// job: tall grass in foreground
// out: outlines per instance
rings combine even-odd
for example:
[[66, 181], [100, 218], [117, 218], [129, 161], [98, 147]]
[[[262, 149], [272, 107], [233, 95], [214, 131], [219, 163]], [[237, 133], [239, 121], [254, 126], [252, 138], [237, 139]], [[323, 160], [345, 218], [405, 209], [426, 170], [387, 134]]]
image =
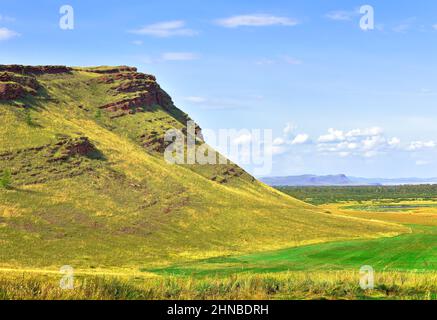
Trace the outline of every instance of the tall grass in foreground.
[[70, 299], [103, 300], [181, 300], [192, 299], [196, 300], [221, 299], [237, 300], [242, 299], [392, 299], [420, 299], [433, 300], [437, 299], [437, 273], [380, 273], [375, 276], [375, 290], [362, 290], [359, 285], [359, 274], [350, 272], [306, 273], [292, 272], [294, 273], [252, 275], [237, 275], [224, 278], [203, 278], [167, 277], [159, 278], [135, 279], [92, 277], [76, 277], [74, 290], [62, 290], [59, 286], [59, 278], [47, 276], [0, 274], [0, 299], [28, 299], [55, 300]]

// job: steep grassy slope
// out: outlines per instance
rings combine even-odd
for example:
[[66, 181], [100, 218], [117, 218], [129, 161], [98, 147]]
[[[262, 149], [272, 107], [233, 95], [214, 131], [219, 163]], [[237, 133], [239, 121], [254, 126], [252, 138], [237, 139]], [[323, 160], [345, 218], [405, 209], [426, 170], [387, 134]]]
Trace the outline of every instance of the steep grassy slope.
[[0, 267], [58, 268], [67, 264], [79, 268], [137, 268], [165, 266], [172, 262], [277, 249], [327, 241], [396, 235], [410, 230], [394, 224], [368, 221], [327, 213], [278, 192], [256, 181], [240, 168], [232, 164], [217, 166], [176, 166], [167, 164], [161, 155], [165, 145], [162, 134], [169, 128], [184, 129], [188, 116], [174, 106], [170, 98], [159, 86], [153, 76], [137, 73], [135, 68], [121, 67], [83, 68], [0, 66], [0, 81], [17, 85], [0, 87], [0, 146], [0, 172], [12, 171], [12, 188], [0, 190]]

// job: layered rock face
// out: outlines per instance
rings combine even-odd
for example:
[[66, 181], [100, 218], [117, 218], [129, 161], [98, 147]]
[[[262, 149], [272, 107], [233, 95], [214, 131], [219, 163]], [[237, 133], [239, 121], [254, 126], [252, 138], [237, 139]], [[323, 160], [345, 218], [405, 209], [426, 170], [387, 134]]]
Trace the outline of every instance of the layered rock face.
[[35, 90], [38, 90], [40, 87], [40, 85], [36, 79], [35, 77], [29, 76], [18, 75], [10, 72], [0, 72], [0, 81], [3, 82], [14, 82], [19, 84], [23, 86], [26, 86]]
[[26, 93], [23, 87], [20, 84], [8, 82], [6, 83], [0, 83], [0, 100], [13, 100], [17, 99], [26, 95]]
[[0, 100], [13, 100], [17, 99], [22, 98], [28, 94], [36, 95], [37, 91], [40, 87], [38, 81], [32, 76], [17, 74], [10, 72], [0, 72]]
[[110, 118], [115, 118], [122, 117], [126, 115], [141, 112], [151, 111], [154, 106], [158, 105], [170, 112], [174, 107], [171, 97], [165, 91], [161, 89], [154, 76], [137, 72], [136, 68], [124, 67], [119, 68], [100, 70], [96, 73], [104, 73], [105, 75], [94, 80], [99, 83], [112, 84], [111, 94], [115, 96], [126, 94], [131, 94], [132, 97], [122, 99], [118, 101], [98, 107], [114, 113]]
[[71, 68], [64, 66], [57, 66], [53, 65], [45, 66], [35, 66], [13, 65], [0, 65], [0, 72], [3, 71], [15, 73], [24, 75], [25, 74], [33, 74], [37, 75], [46, 74], [53, 74], [68, 73], [72, 71], [72, 68]]

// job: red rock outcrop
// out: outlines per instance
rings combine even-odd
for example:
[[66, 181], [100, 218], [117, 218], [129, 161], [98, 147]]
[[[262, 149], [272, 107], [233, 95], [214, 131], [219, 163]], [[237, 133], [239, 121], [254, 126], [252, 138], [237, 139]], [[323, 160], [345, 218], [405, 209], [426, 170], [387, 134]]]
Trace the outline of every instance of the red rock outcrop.
[[85, 174], [92, 171], [96, 168], [93, 163], [95, 161], [105, 161], [104, 157], [94, 145], [85, 137], [72, 138], [67, 136], [63, 136], [58, 138], [57, 142], [30, 148], [20, 149], [12, 151], [0, 152], [0, 161], [1, 165], [7, 168], [13, 168], [12, 173], [14, 177], [14, 183], [18, 185], [27, 184], [43, 183], [55, 180], [68, 178]]
[[64, 66], [57, 66], [53, 65], [45, 66], [35, 66], [15, 65], [0, 65], [0, 71], [4, 71], [9, 72], [20, 74], [33, 74], [37, 75], [46, 74], [53, 74], [68, 73], [72, 71], [72, 69], [68, 67]]
[[0, 81], [3, 82], [13, 82], [18, 83], [24, 86], [26, 86], [35, 90], [38, 90], [40, 87], [40, 85], [36, 78], [29, 76], [18, 75], [13, 73], [7, 72], [1, 72], [0, 75]]
[[96, 81], [100, 83], [104, 83], [109, 84], [113, 83], [117, 81], [130, 80], [147, 80], [151, 81], [156, 82], [156, 80], [155, 76], [147, 74], [135, 72], [129, 72], [127, 73], [119, 73], [108, 75], [103, 76], [97, 79]]
[[65, 145], [65, 150], [67, 151], [67, 155], [71, 157], [77, 155], [82, 156], [86, 156], [95, 151], [97, 151], [96, 150], [95, 146], [91, 143], [87, 137], [78, 137], [80, 138], [69, 140], [68, 139]]
[[24, 89], [20, 84], [11, 82], [1, 83], [0, 81], [0, 100], [12, 100], [20, 98], [26, 95], [26, 91]]
[[[90, 81], [113, 85], [107, 92], [115, 96], [123, 95], [123, 99], [98, 107], [113, 114], [108, 117], [114, 119], [141, 112], [148, 112], [153, 110], [157, 106], [161, 107], [174, 117], [179, 124], [168, 124], [169, 128], [162, 128], [163, 132], [167, 129], [180, 127], [180, 123], [184, 126], [191, 119], [184, 113], [175, 107], [171, 98], [159, 85], [153, 75], [146, 74], [137, 72], [135, 68], [126, 67], [124, 72], [119, 72], [105, 75]], [[141, 144], [147, 149], [152, 151], [163, 152], [168, 144], [164, 140], [164, 136], [156, 132], [152, 132], [143, 135], [138, 138]], [[203, 139], [200, 127], [196, 125], [195, 131], [198, 138]], [[126, 94], [136, 94], [131, 98], [126, 98]], [[186, 127], [181, 130], [185, 136], [187, 134]], [[120, 67], [113, 69], [119, 71]]]
[[84, 157], [88, 156], [92, 153], [98, 151], [95, 147], [89, 140], [87, 137], [72, 138], [74, 139], [68, 138], [62, 139], [57, 143], [56, 143], [52, 149], [52, 154], [59, 154], [48, 161], [53, 162], [64, 161], [72, 157], [76, 156], [80, 156]]
[[7, 72], [0, 72], [0, 100], [12, 100], [22, 98], [28, 94], [36, 95], [37, 91], [40, 87], [40, 85], [34, 77], [25, 75], [20, 75], [15, 73]]
[[157, 104], [161, 104], [161, 97], [158, 93], [154, 92], [145, 92], [136, 97], [130, 99], [126, 99], [99, 107], [100, 109], [104, 109], [111, 112], [116, 112], [121, 113], [124, 115], [147, 111], [147, 109]]
[[127, 73], [118, 73], [113, 75], [101, 77], [96, 80], [97, 81], [109, 84], [117, 84], [111, 88], [111, 90], [115, 96], [116, 96], [122, 93], [137, 93], [136, 97], [121, 100], [116, 102], [110, 103], [100, 107], [100, 108], [117, 114], [111, 117], [115, 118], [134, 113], [141, 112], [150, 111], [156, 104], [168, 110], [174, 107], [170, 96], [158, 86], [155, 76], [135, 72]]

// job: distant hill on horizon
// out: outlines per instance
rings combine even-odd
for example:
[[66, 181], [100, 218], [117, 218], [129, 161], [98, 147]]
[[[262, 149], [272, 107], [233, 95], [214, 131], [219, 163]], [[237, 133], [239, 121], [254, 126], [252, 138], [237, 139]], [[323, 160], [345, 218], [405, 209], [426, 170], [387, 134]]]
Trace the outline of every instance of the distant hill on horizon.
[[271, 186], [351, 186], [382, 185], [380, 186], [389, 185], [404, 185], [433, 184], [437, 184], [437, 178], [414, 178], [416, 177], [392, 179], [382, 178], [372, 178], [350, 177], [344, 174], [332, 175], [311, 175], [306, 175], [289, 176], [279, 177], [266, 177], [259, 179], [263, 182]]

